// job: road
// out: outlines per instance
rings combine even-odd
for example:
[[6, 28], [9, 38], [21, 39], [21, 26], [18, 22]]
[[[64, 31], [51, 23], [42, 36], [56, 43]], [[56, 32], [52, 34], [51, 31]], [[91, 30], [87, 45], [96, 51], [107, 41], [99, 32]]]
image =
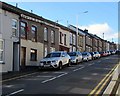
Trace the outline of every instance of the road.
[[65, 67], [61, 70], [45, 70], [33, 73], [33, 74], [26, 75], [26, 76], [21, 78], [4, 82], [3, 82], [2, 86], [3, 96], [10, 96], [20, 94], [89, 94], [103, 79], [113, 68], [115, 66], [118, 64], [118, 56], [116, 55], [110, 55], [112, 56], [104, 57], [103, 57], [99, 59], [86, 62], [83, 62], [77, 65], [72, 65], [69, 67]]

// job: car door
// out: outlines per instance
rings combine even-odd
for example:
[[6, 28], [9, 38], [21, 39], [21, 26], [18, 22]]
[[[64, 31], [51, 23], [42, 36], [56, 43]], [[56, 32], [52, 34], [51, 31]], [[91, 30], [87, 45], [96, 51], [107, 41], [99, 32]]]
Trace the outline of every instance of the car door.
[[62, 58], [61, 56], [63, 65], [67, 64], [66, 63], [66, 60], [65, 53], [62, 53]]
[[77, 54], [78, 62], [81, 62], [81, 57], [79, 51]]

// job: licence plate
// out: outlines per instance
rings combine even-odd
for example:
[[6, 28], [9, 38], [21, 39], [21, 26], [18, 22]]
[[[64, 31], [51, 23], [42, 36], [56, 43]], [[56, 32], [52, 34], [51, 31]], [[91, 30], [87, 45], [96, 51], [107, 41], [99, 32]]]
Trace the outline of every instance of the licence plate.
[[50, 67], [50, 65], [44, 65], [44, 67]]

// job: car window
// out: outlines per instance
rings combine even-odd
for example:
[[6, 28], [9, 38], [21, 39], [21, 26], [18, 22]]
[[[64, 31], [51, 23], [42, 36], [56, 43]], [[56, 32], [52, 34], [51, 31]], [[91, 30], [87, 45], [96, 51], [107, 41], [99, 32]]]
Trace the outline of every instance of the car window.
[[52, 53], [48, 54], [45, 58], [56, 57], [60, 57], [61, 55], [61, 53]]
[[87, 55], [87, 53], [82, 53], [82, 55]]
[[76, 53], [74, 52], [69, 52], [68, 54], [71, 56], [76, 56]]

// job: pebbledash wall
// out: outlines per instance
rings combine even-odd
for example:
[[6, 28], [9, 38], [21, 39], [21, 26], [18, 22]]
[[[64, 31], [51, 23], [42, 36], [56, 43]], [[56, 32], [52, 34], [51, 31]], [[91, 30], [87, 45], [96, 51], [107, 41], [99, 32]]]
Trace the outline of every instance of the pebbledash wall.
[[11, 71], [15, 70], [13, 71], [18, 71], [19, 69], [19, 29], [18, 31], [19, 27], [19, 15], [9, 12], [0, 8], [0, 72], [6, 72]]

